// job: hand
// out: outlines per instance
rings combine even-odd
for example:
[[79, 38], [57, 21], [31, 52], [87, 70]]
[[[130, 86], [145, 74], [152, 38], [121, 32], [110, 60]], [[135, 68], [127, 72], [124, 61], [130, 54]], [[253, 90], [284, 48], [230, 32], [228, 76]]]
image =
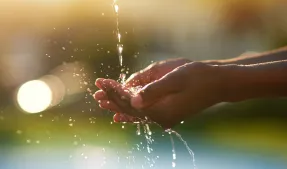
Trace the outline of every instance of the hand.
[[[141, 71], [135, 73], [130, 76], [125, 83], [125, 87], [127, 88], [140, 87], [144, 86], [154, 81], [159, 79], [177, 67], [191, 62], [190, 60], [182, 58], [179, 58], [175, 59], [171, 59], [154, 63], [149, 66]], [[99, 105], [103, 108], [109, 109], [113, 111], [118, 112], [114, 117], [114, 121], [117, 122], [124, 122], [134, 120], [134, 118], [128, 116], [124, 116], [118, 111], [117, 107], [114, 102], [110, 100], [106, 100], [108, 99], [105, 92], [102, 90], [100, 90], [96, 92], [94, 96], [96, 100], [100, 100], [101, 104]], [[99, 87], [101, 85], [98, 83], [95, 84]], [[108, 104], [105, 103], [110, 103]]]
[[159, 79], [165, 75], [170, 72], [174, 69], [187, 63], [190, 63], [191, 61], [187, 59], [182, 58], [178, 58], [176, 59], [171, 59], [154, 63], [150, 65], [146, 68], [140, 71], [133, 74], [129, 77], [125, 83], [125, 86], [129, 88], [131, 87], [144, 86], [154, 81]]
[[[165, 75], [160, 79], [150, 83], [142, 88], [137, 95], [133, 96], [127, 91], [125, 87], [112, 80], [107, 80], [101, 79], [97, 80], [98, 86], [103, 90], [108, 93], [114, 92], [117, 95], [123, 96], [123, 100], [117, 98], [112, 95], [106, 96], [108, 100], [113, 100], [112, 106], [106, 106], [101, 101], [100, 105], [105, 108], [107, 107], [111, 108], [112, 107], [120, 112], [128, 114], [134, 117], [142, 118], [146, 117], [166, 128], [170, 128], [179, 123], [186, 118], [199, 112], [213, 105], [222, 101], [222, 92], [223, 87], [221, 83], [224, 79], [224, 74], [217, 66], [213, 66], [202, 63], [195, 62], [195, 63], [186, 64], [177, 68]], [[130, 102], [124, 101], [131, 99]]]

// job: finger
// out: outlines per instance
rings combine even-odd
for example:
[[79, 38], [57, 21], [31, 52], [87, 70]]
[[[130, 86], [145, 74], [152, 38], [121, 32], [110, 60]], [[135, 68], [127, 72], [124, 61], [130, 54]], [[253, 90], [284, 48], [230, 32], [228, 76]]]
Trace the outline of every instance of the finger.
[[144, 113], [139, 110], [134, 109], [131, 105], [130, 98], [131, 100], [131, 95], [127, 90], [123, 90], [125, 89], [122, 85], [115, 81], [110, 79], [107, 79], [103, 81], [103, 89], [106, 93], [109, 99], [110, 100], [111, 100], [120, 108], [120, 112], [136, 117], [144, 118]]
[[126, 88], [116, 81], [111, 79], [106, 79], [101, 82], [101, 86], [103, 86], [103, 90], [108, 96], [108, 92], [114, 92], [121, 96], [129, 97], [129, 95], [130, 95], [128, 90], [126, 90]]
[[177, 79], [176, 81], [172, 76], [174, 75], [169, 75], [165, 76], [159, 80], [155, 81], [154, 82], [147, 85], [143, 88], [142, 89], [136, 96], [132, 97], [131, 102], [131, 104], [134, 108], [141, 109], [149, 106], [155, 102], [163, 97], [175, 92], [179, 91], [179, 87]]
[[111, 99], [122, 111], [120, 112], [128, 113], [132, 107], [130, 105], [130, 97], [131, 97], [129, 93], [128, 92], [124, 90], [123, 86], [117, 82], [111, 79], [107, 79], [102, 82], [103, 89], [107, 95], [110, 101]]
[[127, 88], [139, 86], [143, 86], [151, 82], [152, 78], [152, 71], [148, 69], [149, 70], [144, 70], [133, 74], [126, 80], [125, 85]]
[[111, 79], [106, 79], [101, 82], [102, 83], [101, 85], [106, 93], [108, 97], [108, 99], [113, 101], [120, 109], [120, 112], [136, 117], [144, 118], [144, 113], [139, 110], [134, 109], [131, 105], [130, 98], [131, 100], [131, 95], [122, 85], [115, 81]]
[[108, 96], [107, 95], [103, 90], [98, 90], [100, 91], [96, 91], [94, 95], [94, 98], [97, 100], [108, 100]]
[[126, 122], [131, 123], [138, 122], [138, 119], [134, 117], [126, 115], [127, 114], [117, 113], [116, 113], [113, 118], [115, 120], [113, 121], [118, 123], [122, 122]]
[[100, 78], [96, 79], [96, 80], [95, 84], [98, 88], [103, 89], [103, 85], [102, 87], [103, 83], [104, 79], [105, 80], [104, 78]]
[[114, 112], [121, 112], [120, 108], [113, 102], [108, 100], [101, 100], [100, 102], [99, 100], [99, 105], [101, 108], [110, 110]]

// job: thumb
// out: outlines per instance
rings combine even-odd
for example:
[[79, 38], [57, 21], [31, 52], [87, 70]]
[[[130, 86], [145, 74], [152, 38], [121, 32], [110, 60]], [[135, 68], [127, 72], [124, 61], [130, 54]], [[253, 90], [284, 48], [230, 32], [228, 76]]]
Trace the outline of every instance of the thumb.
[[164, 97], [166, 97], [165, 96], [178, 91], [179, 89], [176, 81], [172, 80], [170, 76], [165, 76], [159, 80], [153, 82], [147, 85], [139, 91], [139, 93], [133, 97], [132, 96], [131, 103], [131, 104], [134, 108], [141, 109], [151, 105], [155, 102]]

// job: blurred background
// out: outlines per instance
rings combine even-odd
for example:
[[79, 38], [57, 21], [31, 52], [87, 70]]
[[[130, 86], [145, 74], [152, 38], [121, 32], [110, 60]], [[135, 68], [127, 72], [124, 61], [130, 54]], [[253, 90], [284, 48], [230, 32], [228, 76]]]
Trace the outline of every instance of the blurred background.
[[[99, 77], [118, 79], [120, 72], [124, 72], [129, 75], [156, 61], [176, 57], [185, 57], [192, 60], [221, 59], [236, 57], [248, 52], [261, 52], [287, 45], [287, 0], [281, 0], [150, 0], [118, 0], [119, 10], [119, 25], [123, 47], [123, 68], [119, 64], [117, 49], [117, 18], [113, 6], [113, 0], [0, 0], [0, 169], [85, 169], [104, 168], [111, 169], [164, 168], [193, 168], [192, 160], [185, 146], [177, 137], [173, 136], [175, 150], [177, 159], [173, 161], [171, 137], [157, 126], [151, 125], [153, 143], [148, 145], [144, 132], [140, 136], [136, 134], [137, 126], [132, 124], [113, 124], [112, 119], [113, 113], [100, 109], [91, 96], [97, 89], [94, 85], [95, 79]], [[181, 134], [195, 154], [196, 165], [200, 169], [287, 169], [287, 135], [286, 130], [287, 108], [286, 99], [274, 99], [254, 100], [233, 104], [222, 103], [211, 108], [194, 118], [186, 121], [174, 129]]]

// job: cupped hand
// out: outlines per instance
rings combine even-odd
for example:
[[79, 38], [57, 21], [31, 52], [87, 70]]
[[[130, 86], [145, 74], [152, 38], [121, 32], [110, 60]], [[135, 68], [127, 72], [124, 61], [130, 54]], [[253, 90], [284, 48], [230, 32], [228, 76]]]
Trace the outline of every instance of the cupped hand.
[[[124, 85], [126, 90], [127, 89], [136, 88], [140, 88], [154, 81], [159, 79], [176, 68], [187, 63], [190, 63], [191, 61], [187, 59], [181, 58], [177, 58], [175, 59], [171, 59], [153, 63], [146, 68], [142, 70], [131, 75], [126, 81]], [[125, 122], [134, 120], [134, 118], [132, 117], [121, 114], [121, 113], [115, 104], [112, 100], [108, 100], [108, 98], [106, 94], [103, 90], [99, 90], [94, 94], [95, 99], [100, 101], [103, 108], [109, 109], [115, 112], [117, 112], [114, 117], [115, 122]], [[96, 85], [101, 88], [99, 82], [99, 80], [96, 84]], [[108, 103], [110, 104], [105, 104]]]
[[[223, 89], [222, 82], [224, 78], [222, 71], [216, 66], [212, 66], [202, 63], [196, 63], [191, 63], [180, 66], [163, 76], [161, 78], [146, 85], [136, 95], [132, 95], [125, 87], [110, 79], [106, 80], [102, 79], [97, 80], [97, 84], [106, 94], [106, 100], [111, 100], [114, 102], [104, 101], [106, 102], [100, 101], [100, 107], [111, 109], [115, 111], [124, 113], [134, 117], [142, 119], [147, 117], [165, 128], [170, 128], [181, 122], [183, 120], [190, 116], [195, 114], [213, 105], [222, 101]], [[117, 95], [117, 97], [113, 96]]]

